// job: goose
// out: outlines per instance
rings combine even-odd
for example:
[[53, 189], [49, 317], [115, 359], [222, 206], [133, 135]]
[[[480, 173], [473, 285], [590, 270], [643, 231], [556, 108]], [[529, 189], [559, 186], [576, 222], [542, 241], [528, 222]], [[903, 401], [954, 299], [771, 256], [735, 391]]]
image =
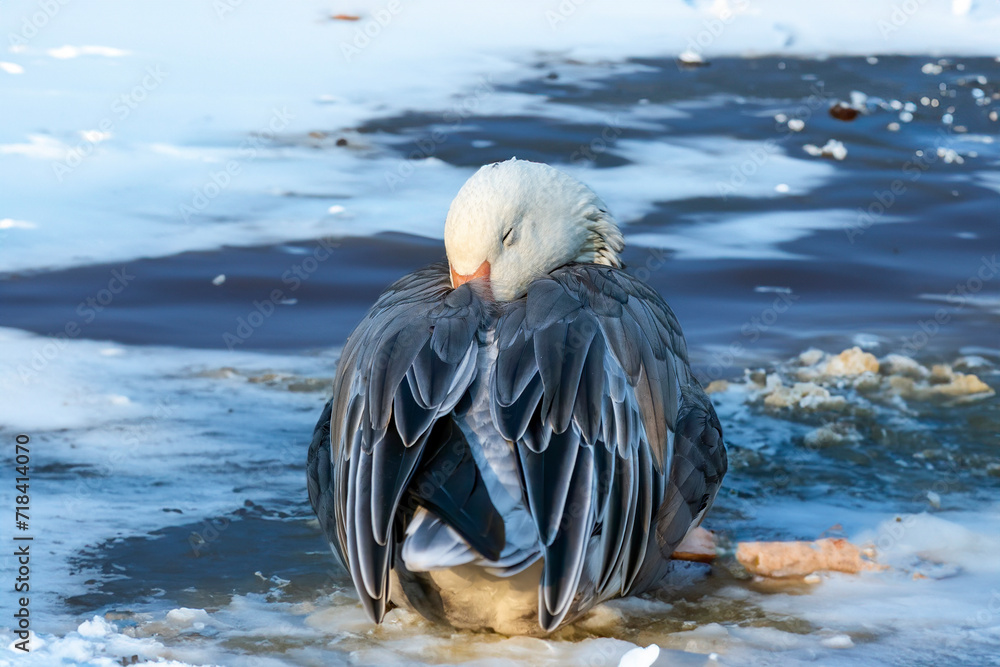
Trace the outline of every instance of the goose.
[[462, 187], [449, 208], [444, 229], [446, 260], [411, 273], [388, 287], [347, 340], [338, 363], [331, 397], [316, 425], [306, 461], [309, 500], [336, 559], [348, 570], [365, 612], [377, 624], [395, 607], [410, 609], [434, 622], [510, 635], [544, 636], [575, 620], [602, 601], [647, 591], [666, 575], [673, 551], [711, 508], [728, 465], [722, 430], [713, 406], [690, 369], [685, 339], [674, 313], [654, 289], [622, 269], [623, 235], [605, 203], [582, 182], [546, 164], [515, 159], [483, 166]]

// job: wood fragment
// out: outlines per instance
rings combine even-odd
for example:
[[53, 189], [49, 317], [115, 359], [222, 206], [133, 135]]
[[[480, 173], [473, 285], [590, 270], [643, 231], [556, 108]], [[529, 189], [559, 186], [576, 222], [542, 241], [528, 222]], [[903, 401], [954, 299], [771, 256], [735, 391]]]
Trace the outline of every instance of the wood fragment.
[[740, 542], [736, 554], [737, 559], [751, 574], [768, 577], [800, 577], [823, 571], [835, 571], [849, 573], [856, 573], [880, 568], [877, 564], [864, 558], [861, 549], [842, 538], [825, 538], [810, 542], [801, 541], [787, 542]]
[[706, 563], [712, 562], [717, 554], [714, 536], [711, 532], [701, 527], [697, 527], [691, 530], [674, 552], [672, 556], [673, 559]]

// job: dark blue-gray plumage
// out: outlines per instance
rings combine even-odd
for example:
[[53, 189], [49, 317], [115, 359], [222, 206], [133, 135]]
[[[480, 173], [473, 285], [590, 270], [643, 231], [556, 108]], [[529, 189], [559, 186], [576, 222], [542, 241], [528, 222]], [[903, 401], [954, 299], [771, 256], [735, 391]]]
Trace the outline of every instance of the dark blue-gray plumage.
[[[388, 288], [347, 341], [338, 366], [332, 398], [318, 422], [308, 457], [308, 492], [323, 531], [351, 575], [365, 610], [378, 623], [393, 603], [408, 605], [430, 618], [463, 627], [491, 627], [499, 632], [548, 633], [602, 601], [648, 589], [664, 576], [672, 552], [710, 507], [727, 467], [720, 425], [710, 402], [690, 371], [684, 338], [673, 312], [653, 289], [612, 264], [575, 261], [569, 261], [533, 277], [515, 298], [497, 299], [491, 288], [505, 289], [499, 281], [473, 280], [456, 286], [454, 264], [440, 263], [413, 273]], [[497, 604], [497, 591], [510, 596], [509, 603]], [[607, 249], [589, 238], [585, 247]], [[489, 593], [475, 599], [477, 586]]]

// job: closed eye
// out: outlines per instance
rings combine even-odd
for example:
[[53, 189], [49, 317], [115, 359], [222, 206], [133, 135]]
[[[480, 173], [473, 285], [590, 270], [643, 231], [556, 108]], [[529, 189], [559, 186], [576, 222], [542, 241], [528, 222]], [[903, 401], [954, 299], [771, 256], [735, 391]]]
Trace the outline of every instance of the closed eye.
[[513, 227], [510, 227], [505, 233], [502, 239], [502, 243], [506, 246], [510, 246], [514, 243], [515, 239], [512, 234], [513, 234]]

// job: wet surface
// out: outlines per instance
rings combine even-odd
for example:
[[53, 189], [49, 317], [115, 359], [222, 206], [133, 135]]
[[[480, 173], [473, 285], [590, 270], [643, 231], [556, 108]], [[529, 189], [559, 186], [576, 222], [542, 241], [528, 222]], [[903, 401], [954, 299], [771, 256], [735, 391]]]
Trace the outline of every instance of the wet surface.
[[[983, 355], [974, 371], [995, 390], [1000, 388], [1000, 268], [999, 123], [988, 115], [1000, 104], [1000, 62], [982, 58], [719, 59], [694, 70], [663, 60], [637, 60], [578, 73], [576, 62], [543, 61], [524, 82], [497, 87], [502, 93], [536, 95], [539, 113], [510, 116], [473, 115], [448, 128], [447, 113], [413, 112], [372, 120], [353, 130], [385, 155], [470, 167], [512, 156], [579, 168], [597, 180], [619, 168], [639, 167], [654, 191], [687, 165], [661, 163], [652, 145], [684, 146], [717, 162], [709, 192], [654, 197], [645, 214], [626, 221], [626, 263], [666, 297], [684, 327], [693, 360], [703, 381], [759, 375], [760, 383], [714, 394], [729, 446], [731, 471], [707, 523], [729, 542], [744, 539], [803, 539], [872, 531], [876, 540], [903, 514], [934, 512], [964, 526], [989, 525], [998, 496], [1000, 409], [996, 397], [912, 399], [882, 385], [876, 390], [833, 379], [823, 386], [846, 401], [838, 408], [768, 407], [759, 391], [769, 373], [792, 385], [798, 368], [785, 360], [812, 346], [834, 353], [858, 343], [875, 354], [903, 353], [925, 363], [956, 363], [960, 355]], [[439, 628], [398, 612], [381, 629], [369, 626], [310, 515], [302, 470], [309, 435], [333, 369], [332, 354], [388, 283], [443, 256], [442, 242], [398, 232], [371, 234], [360, 226], [337, 238], [186, 253], [58, 270], [0, 274], [0, 326], [72, 339], [57, 369], [98, 397], [126, 398], [116, 416], [45, 434], [37, 479], [54, 493], [85, 478], [97, 510], [117, 513], [112, 526], [101, 520], [67, 562], [74, 591], [58, 594], [57, 612], [78, 620], [105, 613], [133, 636], [162, 638], [179, 659], [201, 662], [272, 658], [283, 664], [474, 661], [500, 656], [529, 663], [543, 653], [554, 661], [616, 664], [621, 645], [585, 643], [613, 638], [690, 652], [727, 651], [732, 665], [820, 659], [853, 664], [921, 664], [933, 643], [936, 663], [989, 664], [993, 625], [966, 621], [988, 605], [966, 553], [990, 542], [989, 528], [940, 558], [941, 582], [915, 546], [896, 561], [899, 577], [870, 583], [875, 593], [839, 579], [814, 588], [799, 581], [768, 591], [728, 562], [681, 572], [661, 590], [536, 644]], [[118, 494], [126, 481], [158, 509], [153, 527], [126, 531]], [[89, 451], [126, 443], [131, 457], [109, 473]], [[802, 145], [824, 146], [829, 139], [841, 140], [849, 152], [843, 162], [807, 155]], [[817, 162], [829, 169], [808, 186], [782, 191], [780, 186]], [[207, 631], [166, 616], [178, 609], [206, 611]], [[855, 104], [861, 113], [851, 123], [832, 118], [826, 110], [837, 100]], [[825, 641], [839, 633], [863, 649], [834, 658]], [[940, 598], [945, 621], [910, 616], [898, 610], [927, 609]], [[161, 400], [172, 406], [147, 425], [139, 411]], [[138, 464], [136, 450], [157, 454], [152, 471]], [[129, 347], [108, 352], [88, 341], [110, 341]], [[849, 599], [875, 611], [852, 618]], [[826, 427], [845, 437], [819, 441], [815, 434]], [[942, 528], [932, 522], [907, 534], [919, 536]], [[939, 588], [913, 588], [917, 573]], [[42, 404], [55, 390], [43, 385], [35, 395]], [[784, 170], [760, 178], [781, 157]], [[788, 119], [803, 120], [802, 131], [790, 131]], [[444, 124], [443, 140], [425, 143]]]
[[94, 577], [92, 591], [66, 599], [67, 604], [82, 611], [104, 608], [125, 610], [164, 603], [193, 608], [220, 608], [230, 603], [233, 595], [264, 594], [278, 587], [282, 594], [301, 599], [312, 599], [317, 591], [337, 585], [350, 586], [350, 579], [342, 569], [332, 563], [326, 541], [319, 535], [307, 506], [301, 506], [296, 516], [262, 507], [246, 501], [245, 506], [228, 515], [204, 518], [194, 523], [160, 529], [146, 535], [112, 540], [80, 553], [69, 565]]
[[[937, 76], [919, 71], [927, 59], [892, 57], [870, 64], [864, 59], [721, 59], [698, 69], [679, 68], [673, 61], [637, 61], [641, 70], [566, 85], [548, 75], [573, 65], [556, 62], [541, 68], [540, 75], [509, 90], [542, 96], [557, 117], [559, 105], [587, 108], [612, 119], [608, 126], [549, 117], [473, 117], [435, 146], [434, 157], [459, 166], [474, 166], [513, 155], [554, 163], [591, 163], [597, 170], [628, 163], [638, 155], [634, 142], [663, 141], [685, 144], [712, 137], [770, 142], [766, 151], [718, 157], [732, 163], [732, 179], [717, 182], [719, 196], [683, 198], [656, 203], [652, 212], [627, 224], [627, 265], [647, 276], [678, 313], [696, 360], [711, 365], [706, 347], [736, 348], [733, 372], [757, 357], [798, 351], [805, 341], [841, 347], [859, 332], [882, 337], [888, 345], [901, 349], [942, 306], [949, 321], [933, 335], [925, 351], [950, 351], [964, 345], [995, 346], [1000, 294], [1000, 199], [997, 182], [984, 182], [980, 176], [1000, 155], [993, 140], [1000, 125], [987, 116], [994, 106], [976, 103], [995, 95], [1000, 64], [990, 59], [951, 60]], [[2, 278], [4, 325], [55, 335], [75, 321], [82, 337], [133, 343], [209, 348], [304, 350], [340, 345], [381, 290], [397, 278], [444, 255], [439, 241], [393, 233], [366, 237], [252, 248], [234, 248]], [[805, 194], [776, 197], [743, 196], [740, 175], [775, 153], [808, 160], [800, 147], [808, 141], [820, 146], [834, 136], [849, 148], [849, 159], [834, 164], [833, 178]], [[428, 157], [419, 147], [441, 122], [441, 114], [409, 114], [370, 122], [361, 128], [404, 156]], [[850, 100], [853, 89], [868, 95], [856, 120], [844, 123], [826, 112], [834, 100]], [[265, 314], [264, 323], [237, 343], [228, 338], [255, 310]], [[135, 280], [113, 300], [104, 291], [122, 265]], [[967, 155], [960, 164], [937, 155], [938, 147], [956, 145]], [[805, 121], [804, 131], [793, 132], [774, 118], [778, 113]], [[909, 122], [899, 122], [902, 101], [917, 100]], [[591, 143], [611, 126], [608, 142]], [[923, 105], [920, 98], [941, 100], [937, 107]], [[210, 281], [221, 273], [227, 280], [218, 287]], [[899, 132], [885, 129], [891, 121], [901, 125]]]

